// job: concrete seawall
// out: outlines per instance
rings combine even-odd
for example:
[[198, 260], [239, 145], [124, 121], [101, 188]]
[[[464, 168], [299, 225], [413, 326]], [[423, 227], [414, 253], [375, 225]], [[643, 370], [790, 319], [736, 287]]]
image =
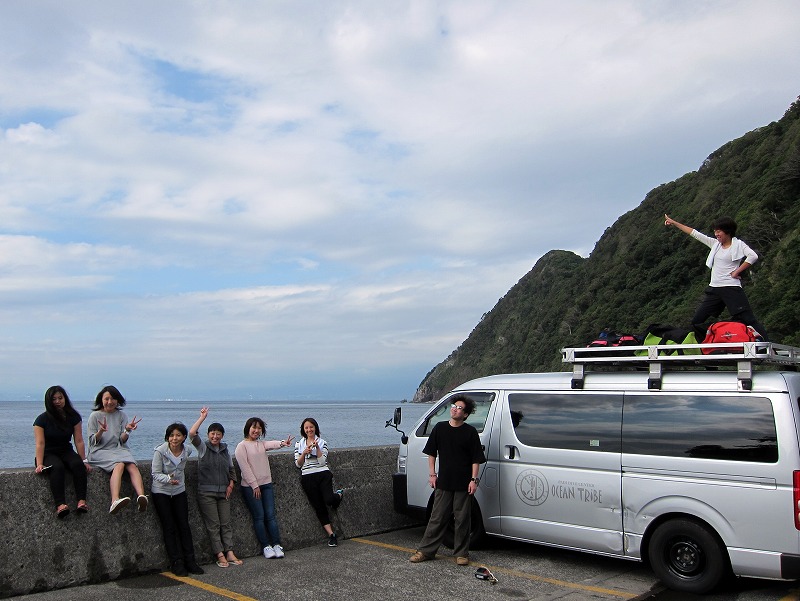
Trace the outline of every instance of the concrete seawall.
[[[0, 547], [0, 598], [114, 579], [169, 569], [161, 529], [152, 503], [146, 513], [137, 513], [133, 503], [116, 515], [110, 515], [109, 476], [98, 469], [89, 473], [88, 514], [77, 515], [71, 479], [67, 480], [67, 501], [73, 512], [63, 520], [57, 519], [46, 475], [35, 475], [31, 469], [0, 469], [0, 520], [5, 542]], [[339, 509], [332, 513], [333, 526], [340, 538], [351, 538], [416, 525], [416, 521], [396, 513], [393, 508], [391, 476], [396, 466], [397, 446], [346, 449], [331, 451], [329, 461], [335, 486], [345, 490], [345, 498]], [[292, 453], [272, 452], [270, 457], [282, 543], [287, 553], [305, 546], [325, 544], [326, 538], [301, 488]], [[254, 533], [251, 517], [237, 485], [231, 500], [234, 548], [240, 559], [260, 555], [261, 550]], [[190, 521], [197, 558], [202, 565], [212, 561], [211, 548], [196, 503], [196, 463], [192, 460], [187, 469]], [[150, 462], [139, 462], [139, 467], [149, 494]], [[126, 475], [122, 487], [123, 495], [135, 496]]]

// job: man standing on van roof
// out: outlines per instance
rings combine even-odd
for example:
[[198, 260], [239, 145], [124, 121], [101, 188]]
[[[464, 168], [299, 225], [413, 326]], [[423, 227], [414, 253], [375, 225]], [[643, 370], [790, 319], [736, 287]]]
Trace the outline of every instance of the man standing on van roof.
[[[412, 564], [434, 559], [452, 515], [455, 521], [454, 554], [458, 565], [468, 565], [472, 496], [479, 486], [478, 472], [480, 464], [486, 461], [477, 430], [465, 421], [475, 411], [475, 401], [463, 395], [457, 395], [451, 399], [450, 420], [436, 423], [423, 450], [428, 457], [430, 486], [435, 489], [433, 507], [427, 527], [417, 551], [410, 558]], [[435, 471], [437, 455], [439, 459], [439, 474]]]
[[714, 234], [713, 238], [679, 222], [664, 214], [665, 226], [673, 226], [711, 248], [705, 264], [711, 269], [711, 280], [692, 319], [692, 324], [697, 332], [702, 332], [709, 317], [718, 318], [725, 306], [733, 319], [753, 327], [764, 341], [768, 340], [766, 330], [754, 315], [742, 286], [741, 274], [758, 259], [758, 255], [745, 243], [735, 236], [738, 224], [730, 217], [720, 217], [710, 224]]

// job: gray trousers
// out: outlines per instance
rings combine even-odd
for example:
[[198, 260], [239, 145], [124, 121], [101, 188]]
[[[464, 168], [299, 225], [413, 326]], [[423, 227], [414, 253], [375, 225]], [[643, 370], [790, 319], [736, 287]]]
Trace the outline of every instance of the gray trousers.
[[459, 557], [469, 557], [470, 526], [471, 520], [471, 497], [466, 490], [462, 491], [445, 491], [437, 488], [434, 492], [434, 502], [431, 515], [422, 539], [417, 550], [428, 556], [434, 556], [442, 543], [449, 522], [452, 516], [455, 524], [454, 540], [454, 556]]
[[229, 500], [211, 493], [198, 492], [198, 504], [203, 521], [209, 536], [213, 553], [216, 557], [219, 553], [228, 551], [233, 549], [232, 538], [230, 504]]

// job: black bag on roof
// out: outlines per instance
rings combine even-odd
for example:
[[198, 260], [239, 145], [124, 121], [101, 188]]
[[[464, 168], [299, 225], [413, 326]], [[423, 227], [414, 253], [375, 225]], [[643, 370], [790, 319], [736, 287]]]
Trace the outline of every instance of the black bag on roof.
[[641, 338], [632, 334], [617, 333], [612, 331], [606, 327], [598, 336], [598, 337], [587, 345], [587, 348], [592, 347], [597, 347], [610, 349], [608, 355], [611, 356], [633, 356], [633, 351], [621, 349], [620, 347], [631, 346], [638, 346], [642, 344]]

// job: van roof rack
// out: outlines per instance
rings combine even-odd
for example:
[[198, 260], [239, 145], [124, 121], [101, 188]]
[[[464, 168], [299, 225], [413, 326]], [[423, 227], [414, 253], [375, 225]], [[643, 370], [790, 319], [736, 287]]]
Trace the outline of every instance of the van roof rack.
[[[648, 389], [659, 390], [665, 366], [675, 367], [702, 366], [708, 367], [736, 366], [739, 389], [748, 391], [752, 389], [752, 379], [753, 365], [761, 364], [780, 365], [797, 369], [800, 365], [800, 348], [766, 342], [745, 342], [741, 343], [685, 344], [635, 346], [603, 347], [571, 347], [562, 349], [562, 361], [573, 365], [572, 389], [583, 388], [587, 365], [600, 365], [639, 368], [648, 367]], [[714, 350], [714, 354], [703, 354], [710, 349]]]

